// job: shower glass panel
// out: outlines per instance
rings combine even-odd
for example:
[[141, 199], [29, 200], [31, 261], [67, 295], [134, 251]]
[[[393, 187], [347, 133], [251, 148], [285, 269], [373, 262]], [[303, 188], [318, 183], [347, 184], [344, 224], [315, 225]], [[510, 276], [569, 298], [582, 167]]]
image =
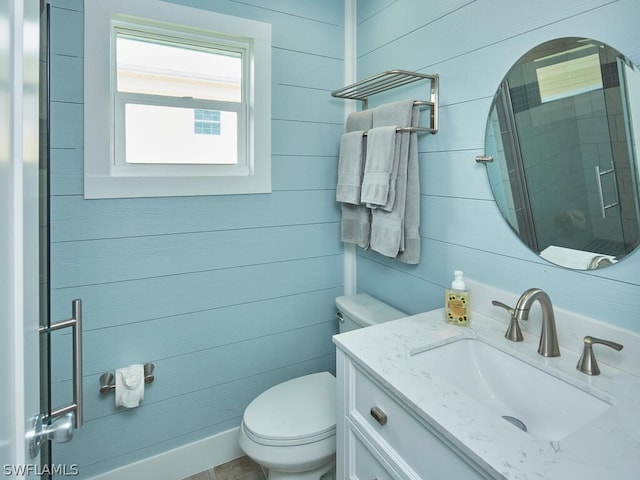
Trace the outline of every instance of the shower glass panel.
[[619, 188], [620, 195], [621, 213], [625, 242], [633, 245], [640, 234], [640, 168], [638, 151], [639, 147], [637, 135], [640, 130], [640, 113], [638, 109], [640, 102], [640, 76], [637, 67], [623, 58], [618, 58], [617, 62], [620, 81], [620, 91], [622, 98], [622, 112], [626, 129], [626, 144], [622, 145], [623, 151], [625, 146], [629, 161], [627, 166], [620, 168], [619, 180], [621, 184]]

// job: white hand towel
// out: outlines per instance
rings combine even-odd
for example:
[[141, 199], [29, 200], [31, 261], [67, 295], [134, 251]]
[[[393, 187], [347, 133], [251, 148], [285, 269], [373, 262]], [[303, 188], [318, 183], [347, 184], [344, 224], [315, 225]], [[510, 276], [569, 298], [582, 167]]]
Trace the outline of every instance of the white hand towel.
[[142, 364], [135, 364], [127, 367], [116, 369], [115, 380], [115, 405], [130, 408], [138, 407], [140, 402], [144, 397], [144, 368]]

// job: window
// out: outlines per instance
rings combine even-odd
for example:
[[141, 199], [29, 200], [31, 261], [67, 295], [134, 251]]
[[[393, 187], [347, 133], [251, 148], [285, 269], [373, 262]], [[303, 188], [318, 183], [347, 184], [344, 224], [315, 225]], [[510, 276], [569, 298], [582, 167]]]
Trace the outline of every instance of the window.
[[599, 54], [596, 47], [590, 44], [534, 60], [544, 65], [536, 68], [536, 74], [542, 103], [561, 99], [604, 88], [603, 84]]
[[194, 134], [207, 135], [221, 135], [221, 126], [220, 111], [200, 109], [194, 109]]
[[85, 198], [97, 198], [270, 192], [270, 25], [153, 0], [143, 0], [134, 2], [88, 2], [85, 11]]

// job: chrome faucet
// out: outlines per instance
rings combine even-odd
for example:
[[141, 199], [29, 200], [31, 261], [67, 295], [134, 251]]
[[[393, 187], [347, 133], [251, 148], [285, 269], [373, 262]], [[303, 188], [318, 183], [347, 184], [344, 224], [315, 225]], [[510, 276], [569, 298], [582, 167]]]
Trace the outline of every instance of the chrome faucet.
[[542, 290], [538, 288], [531, 288], [524, 292], [518, 301], [515, 308], [515, 313], [516, 321], [521, 320], [528, 320], [529, 312], [532, 305], [536, 300], [540, 303], [542, 311], [542, 326], [539, 345], [537, 350], [540, 355], [547, 357], [555, 357], [560, 356], [560, 352], [558, 344], [557, 334], [553, 309], [551, 301], [548, 295]]
[[519, 342], [523, 340], [519, 322], [523, 320], [528, 320], [530, 309], [533, 304], [536, 300], [540, 303], [542, 311], [542, 326], [539, 345], [537, 350], [540, 355], [547, 357], [555, 357], [560, 356], [555, 322], [555, 318], [551, 301], [548, 295], [542, 290], [538, 288], [531, 288], [524, 292], [519, 299], [514, 309], [498, 301], [492, 301], [492, 304], [506, 309], [511, 315], [510, 325], [504, 337], [515, 342]]

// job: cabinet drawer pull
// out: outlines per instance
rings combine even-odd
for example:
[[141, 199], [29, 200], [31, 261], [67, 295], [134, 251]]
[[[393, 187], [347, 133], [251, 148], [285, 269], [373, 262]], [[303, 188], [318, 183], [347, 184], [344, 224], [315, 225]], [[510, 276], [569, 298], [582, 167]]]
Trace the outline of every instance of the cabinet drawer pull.
[[370, 412], [371, 416], [381, 425], [384, 426], [387, 422], [387, 416], [379, 407], [375, 406], [370, 408]]

